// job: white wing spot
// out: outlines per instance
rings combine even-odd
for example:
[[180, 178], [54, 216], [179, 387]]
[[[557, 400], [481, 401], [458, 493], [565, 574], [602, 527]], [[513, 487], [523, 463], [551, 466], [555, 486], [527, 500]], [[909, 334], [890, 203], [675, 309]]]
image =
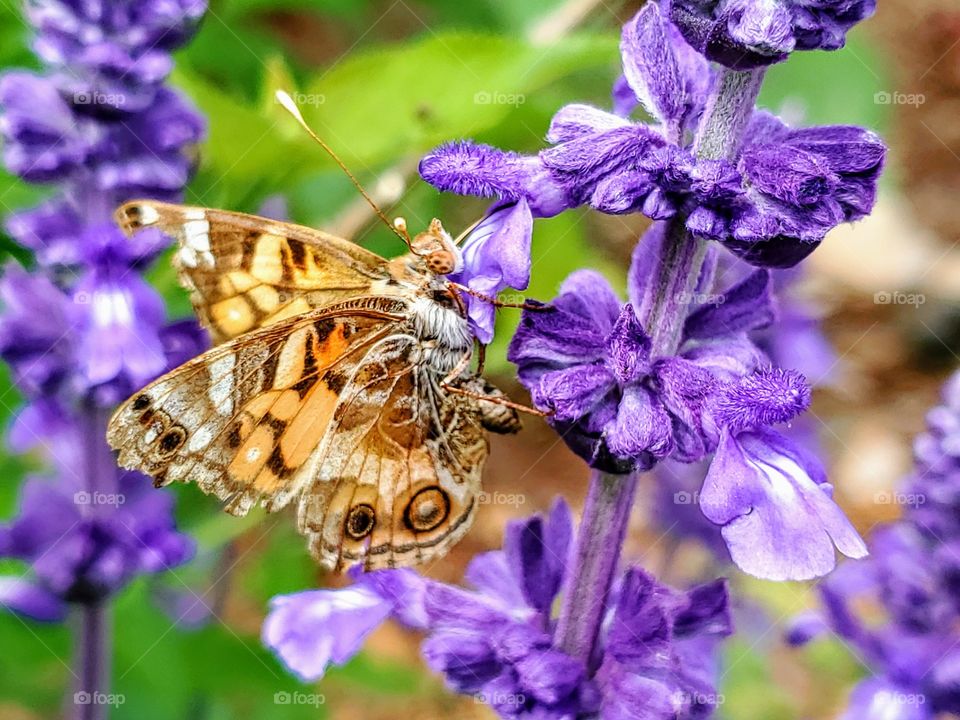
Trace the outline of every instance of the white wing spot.
[[210, 400], [219, 413], [223, 415], [233, 415], [233, 400], [232, 393], [234, 386], [233, 373], [236, 361], [235, 356], [228, 354], [210, 364], [209, 371], [212, 383], [208, 391]]
[[194, 433], [191, 437], [188, 446], [188, 450], [191, 452], [197, 452], [207, 447], [212, 439], [213, 433], [211, 429], [207, 427], [204, 427]]
[[[183, 236], [183, 250], [189, 249], [193, 251], [198, 261], [207, 266], [214, 266], [214, 258], [210, 250], [210, 225], [203, 210], [197, 209], [185, 212], [185, 221], [182, 228]], [[195, 263], [189, 267], [196, 267]]]
[[147, 226], [152, 225], [158, 222], [160, 218], [159, 213], [155, 207], [151, 205], [144, 204], [139, 206], [137, 210], [139, 214], [139, 222], [141, 226]]
[[254, 446], [249, 449], [246, 454], [245, 458], [248, 463], [252, 463], [256, 461], [259, 457], [261, 453], [261, 448]]

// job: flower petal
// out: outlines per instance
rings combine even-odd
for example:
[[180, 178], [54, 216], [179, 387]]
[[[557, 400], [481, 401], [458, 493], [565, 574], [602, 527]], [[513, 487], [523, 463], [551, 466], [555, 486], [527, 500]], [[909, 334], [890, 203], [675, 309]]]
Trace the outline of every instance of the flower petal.
[[682, 116], [685, 104], [684, 90], [677, 61], [674, 55], [667, 29], [668, 21], [662, 16], [658, 3], [647, 3], [634, 18], [623, 27], [621, 42], [621, 52], [625, 77], [645, 110], [662, 123], [676, 123]]
[[274, 651], [287, 667], [306, 682], [321, 678], [330, 664], [343, 664], [358, 652], [367, 636], [390, 615], [393, 605], [370, 588], [356, 585], [338, 590], [317, 590], [273, 597], [271, 607], [262, 627], [262, 639], [265, 645]]
[[66, 616], [68, 607], [61, 597], [47, 590], [41, 586], [19, 577], [0, 576], [0, 608], [10, 611], [33, 620], [44, 622], [61, 622]]
[[830, 497], [820, 468], [812, 464], [784, 437], [772, 431], [763, 430], [734, 436], [724, 430], [701, 493], [701, 507], [708, 519], [724, 527], [722, 532], [735, 563], [747, 573], [769, 580], [801, 580], [823, 576], [835, 566], [834, 545], [847, 556], [857, 558], [867, 555], [866, 547], [856, 531]]

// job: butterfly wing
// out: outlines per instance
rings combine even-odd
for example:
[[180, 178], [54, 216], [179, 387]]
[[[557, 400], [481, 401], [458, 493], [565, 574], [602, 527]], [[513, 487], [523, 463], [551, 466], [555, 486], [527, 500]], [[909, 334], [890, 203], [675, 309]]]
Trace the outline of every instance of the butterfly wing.
[[361, 564], [367, 569], [419, 564], [441, 556], [467, 532], [474, 518], [488, 446], [476, 399], [449, 393], [440, 386], [440, 378], [414, 362], [419, 352], [415, 338], [398, 335], [385, 339], [375, 355], [360, 366], [344, 388], [335, 415], [337, 430], [314, 459], [317, 480], [303, 496], [299, 510], [299, 528], [308, 536], [312, 554], [324, 566], [338, 568]]
[[117, 223], [130, 235], [144, 228], [156, 228], [176, 239], [179, 245], [174, 259], [181, 280], [190, 292], [197, 315], [217, 344], [249, 331], [347, 298], [373, 294], [374, 283], [388, 281], [387, 261], [354, 243], [311, 228], [233, 212], [139, 200], [127, 203], [117, 210]]
[[195, 481], [202, 490], [225, 501], [227, 511], [241, 515], [260, 502], [272, 511], [299, 499], [299, 527], [309, 538], [312, 552], [324, 566], [339, 568], [361, 562], [370, 568], [421, 562], [441, 554], [466, 531], [472, 519], [487, 445], [475, 399], [446, 393], [435, 376], [422, 363], [420, 342], [407, 325], [409, 310], [406, 300], [375, 296], [340, 303], [258, 329], [215, 348], [155, 381], [119, 408], [110, 423], [108, 438], [122, 465], [151, 474], [159, 485], [177, 481]]

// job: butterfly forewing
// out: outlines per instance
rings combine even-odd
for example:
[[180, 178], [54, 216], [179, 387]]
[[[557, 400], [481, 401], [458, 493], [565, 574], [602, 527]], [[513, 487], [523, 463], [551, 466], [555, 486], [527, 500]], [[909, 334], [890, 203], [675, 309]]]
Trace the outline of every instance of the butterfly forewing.
[[217, 343], [257, 328], [338, 301], [374, 293], [374, 284], [385, 284], [389, 277], [386, 260], [349, 241], [306, 227], [233, 212], [168, 204], [151, 201], [133, 201], [122, 206], [116, 213], [118, 222], [129, 235], [145, 228], [155, 228], [175, 238], [179, 244], [174, 259], [181, 281], [189, 289], [197, 315]]

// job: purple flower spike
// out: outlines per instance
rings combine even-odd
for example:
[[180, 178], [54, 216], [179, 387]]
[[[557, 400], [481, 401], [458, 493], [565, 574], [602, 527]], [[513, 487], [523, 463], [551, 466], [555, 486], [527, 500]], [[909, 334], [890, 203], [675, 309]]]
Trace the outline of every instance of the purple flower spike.
[[460, 194], [508, 200], [525, 199], [536, 217], [551, 217], [572, 206], [561, 187], [554, 182], [537, 157], [527, 157], [467, 141], [459, 141], [438, 147], [421, 160], [419, 168], [422, 178], [439, 189]]
[[844, 46], [846, 33], [857, 23], [872, 15], [876, 6], [876, 0], [727, 0], [669, 0], [670, 16], [689, 43], [709, 59], [736, 70], [744, 70], [784, 61], [793, 50], [835, 50]]
[[28, 3], [27, 10], [28, 19], [39, 30], [35, 46], [38, 55], [50, 65], [69, 69], [61, 78], [64, 92], [78, 104], [88, 106], [91, 111], [114, 110], [133, 112], [141, 110], [153, 101], [155, 92], [171, 71], [172, 63], [169, 53], [190, 38], [206, 9], [206, 0], [121, 0], [117, 2], [65, 2], [61, 0]]
[[[525, 290], [530, 280], [533, 217], [525, 199], [498, 203], [489, 210], [486, 216], [471, 232], [461, 246], [463, 269], [449, 278], [453, 281], [458, 282], [487, 297], [496, 298], [501, 291], [508, 287], [519, 290]], [[494, 332], [495, 308], [489, 301], [467, 294], [465, 299], [472, 328], [477, 339], [484, 344], [492, 341]]]

